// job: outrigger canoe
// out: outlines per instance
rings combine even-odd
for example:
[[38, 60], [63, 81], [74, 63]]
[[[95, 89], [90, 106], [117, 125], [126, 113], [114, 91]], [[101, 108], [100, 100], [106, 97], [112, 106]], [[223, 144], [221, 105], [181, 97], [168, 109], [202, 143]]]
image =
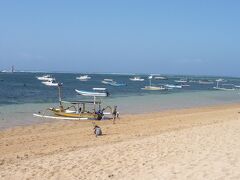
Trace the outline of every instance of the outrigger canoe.
[[[86, 119], [93, 120], [99, 120], [103, 119], [106, 115], [112, 115], [112, 108], [109, 106], [102, 108], [101, 104], [102, 102], [96, 100], [96, 96], [100, 96], [101, 95], [95, 93], [101, 93], [99, 92], [95, 92], [81, 91], [81, 95], [89, 96], [93, 96], [95, 98], [92, 100], [70, 101], [62, 101], [61, 94], [61, 85], [58, 86], [59, 92], [59, 105], [60, 106], [56, 107], [47, 108], [45, 112], [36, 114], [32, 114], [36, 117], [49, 118], [56, 119], [77, 120], [88, 120]], [[103, 88], [94, 88], [94, 90], [103, 90]], [[51, 115], [46, 114], [47, 111], [52, 113], [51, 114]], [[110, 112], [105, 112], [108, 108]], [[106, 92], [105, 94], [100, 94], [102, 95], [106, 96]], [[78, 90], [75, 91], [78, 92]]]

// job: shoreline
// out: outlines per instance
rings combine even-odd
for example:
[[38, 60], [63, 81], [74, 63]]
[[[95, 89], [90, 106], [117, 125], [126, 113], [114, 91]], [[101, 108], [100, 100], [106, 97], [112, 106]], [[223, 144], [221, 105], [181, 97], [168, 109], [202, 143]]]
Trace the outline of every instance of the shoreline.
[[[32, 115], [37, 109], [41, 111], [47, 107], [56, 106], [56, 103], [25, 103], [21, 104], [12, 105], [14, 104], [4, 105], [0, 106], [0, 111], [5, 112], [3, 113], [0, 112], [1, 117], [0, 120], [0, 131], [6, 130], [8, 129], [27, 126], [44, 124], [45, 123], [54, 123], [61, 120], [45, 119], [37, 118]], [[145, 108], [144, 100], [142, 100], [136, 104], [135, 103], [126, 105], [127, 104], [128, 98], [122, 98], [127, 99], [119, 104], [120, 110], [120, 115], [124, 117], [131, 115], [137, 115], [157, 113], [159, 112], [174, 111], [199, 108], [212, 107], [229, 106], [239, 104], [240, 102], [221, 102], [215, 103], [217, 102], [211, 103], [211, 102], [199, 104], [185, 104], [183, 103], [182, 107], [178, 105], [165, 106], [161, 99], [159, 103], [153, 102], [148, 105], [149, 107]], [[111, 101], [110, 105], [115, 105]], [[129, 110], [130, 107], [135, 107], [131, 109], [133, 110]], [[65, 121], [67, 120], [62, 120]]]
[[[140, 149], [133, 152], [128, 157], [131, 162], [135, 158], [136, 163], [139, 163], [137, 159], [142, 163], [140, 157], [138, 157], [139, 153], [143, 153], [141, 149], [143, 143], [147, 145], [150, 141], [153, 148], [157, 145], [161, 147], [155, 153], [160, 153], [161, 149], [165, 149], [165, 155], [170, 157], [172, 148], [179, 148], [174, 145], [170, 146], [166, 144], [167, 149], [157, 143], [155, 140], [159, 138], [162, 143], [166, 143], [170, 140], [162, 137], [169, 137], [179, 141], [178, 134], [186, 134], [184, 137], [187, 142], [192, 138], [200, 139], [204, 143], [207, 138], [201, 129], [206, 129], [210, 128], [213, 131], [218, 128], [223, 128], [225, 124], [238, 127], [239, 118], [240, 104], [236, 104], [203, 107], [182, 109], [136, 115], [128, 115], [124, 116], [114, 124], [110, 121], [95, 121], [95, 123], [101, 127], [103, 131], [103, 136], [96, 138], [93, 133], [93, 126], [91, 121], [84, 121], [80, 122], [72, 121], [65, 121], [12, 128], [6, 130], [0, 131], [0, 154], [2, 155], [0, 159], [0, 177], [9, 178], [19, 177], [25, 179], [25, 177], [32, 178], [37, 177], [41, 174], [45, 173], [44, 178], [57, 179], [60, 172], [50, 168], [53, 166], [62, 170], [74, 179], [73, 171], [65, 172], [63, 163], [65, 158], [69, 165], [73, 165], [69, 158], [73, 161], [75, 156], [79, 158], [77, 154], [81, 154], [81, 158], [94, 154], [101, 160], [100, 164], [105, 162], [101, 155], [101, 151], [105, 158], [110, 157], [115, 153], [117, 147], [117, 152], [123, 155], [113, 157], [126, 164], [127, 162], [125, 155], [132, 148], [138, 145]], [[82, 175], [78, 174], [79, 178], [89, 173], [89, 179], [94, 178], [94, 176], [101, 177], [101, 173], [104, 172], [104, 178], [108, 178], [108, 175], [114, 174], [114, 178], [121, 177], [121, 172], [114, 171], [109, 167], [100, 171], [100, 166], [90, 159], [85, 158], [82, 163], [74, 164], [75, 169], [82, 170]], [[156, 167], [149, 171], [155, 171], [162, 166], [155, 161], [152, 165]], [[88, 169], [84, 169], [84, 165], [99, 169], [95, 173]], [[126, 171], [124, 176], [127, 180], [127, 177], [138, 177], [131, 173]], [[144, 173], [145, 167], [136, 167], [135, 170]], [[151, 147], [143, 151], [148, 154], [152, 152]], [[110, 165], [116, 168], [120, 168], [119, 163]], [[191, 151], [195, 152], [199, 148], [197, 144]], [[42, 168], [34, 167], [37, 162]], [[22, 172], [26, 166], [27, 175]], [[149, 156], [143, 163], [149, 162]], [[144, 174], [144, 177], [152, 177], [148, 174]], [[235, 136], [240, 138], [240, 134], [236, 134]], [[183, 148], [188, 148], [187, 143]], [[226, 134], [222, 134], [223, 139]], [[190, 137], [187, 133], [191, 132]], [[125, 168], [129, 170], [130, 166]], [[69, 176], [62, 176], [67, 178]], [[102, 150], [105, 149], [106, 153]], [[122, 148], [126, 146], [126, 149]]]

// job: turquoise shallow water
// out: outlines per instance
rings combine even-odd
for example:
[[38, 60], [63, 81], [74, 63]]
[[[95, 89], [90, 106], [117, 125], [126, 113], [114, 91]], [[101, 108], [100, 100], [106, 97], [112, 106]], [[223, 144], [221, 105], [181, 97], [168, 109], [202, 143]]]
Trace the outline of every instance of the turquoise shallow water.
[[[94, 87], [107, 87], [111, 95], [112, 96], [104, 98], [104, 104], [113, 106], [117, 105], [121, 114], [131, 114], [152, 112], [173, 109], [185, 108], [223, 104], [238, 103], [240, 102], [240, 90], [228, 91], [218, 91], [211, 88], [216, 84], [206, 85], [202, 85], [196, 82], [197, 80], [202, 79], [215, 80], [220, 77], [187, 77], [188, 81], [193, 80], [193, 82], [189, 82], [190, 87], [186, 87], [181, 89], [170, 90], [166, 92], [160, 92], [144, 91], [140, 89], [149, 83], [148, 81], [140, 82], [133, 82], [128, 79], [133, 76], [123, 75], [90, 75], [92, 79], [86, 82], [80, 82], [74, 78], [80, 74], [52, 74], [58, 80], [64, 83], [63, 90], [64, 99], [69, 100], [82, 99], [82, 97], [76, 95], [74, 89], [90, 90]], [[6, 74], [0, 74], [0, 129], [17, 126], [46, 122], [57, 121], [35, 118], [33, 118], [32, 114], [39, 111], [53, 106], [57, 101], [57, 88], [44, 86], [34, 77], [41, 74], [26, 73]], [[100, 82], [105, 78], [110, 78], [120, 82], [127, 83], [127, 86], [121, 87], [114, 87], [105, 85]], [[175, 80], [179, 79], [184, 77], [168, 76], [168, 80], [162, 81], [153, 80], [153, 84], [176, 84]], [[233, 84], [238, 85], [240, 84], [240, 80], [237, 78], [223, 78], [227, 81], [223, 82], [229, 86]], [[146, 74], [141, 77], [147, 78]]]
[[[239, 103], [240, 101], [240, 91], [204, 91], [202, 92], [190, 92], [171, 94], [159, 94], [140, 96], [122, 97], [118, 97], [109, 99], [105, 99], [103, 105], [110, 105], [112, 106], [117, 105], [121, 115], [126, 114], [133, 114], [153, 112], [175, 109], [187, 108], [196, 107], [216, 105], [224, 104]], [[37, 113], [39, 111], [44, 111], [47, 107], [51, 107], [58, 104], [54, 103], [27, 103], [23, 104], [8, 105], [0, 106], [1, 117], [0, 122], [0, 129], [7, 128], [15, 126], [19, 126], [40, 123], [47, 122], [60, 121], [56, 120], [36, 118], [32, 116], [33, 113]]]

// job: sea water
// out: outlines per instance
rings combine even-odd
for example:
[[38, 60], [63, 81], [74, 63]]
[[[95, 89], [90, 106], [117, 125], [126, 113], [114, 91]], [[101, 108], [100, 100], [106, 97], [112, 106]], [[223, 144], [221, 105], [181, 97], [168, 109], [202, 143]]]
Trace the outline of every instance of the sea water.
[[[129, 78], [133, 77], [132, 75], [102, 74], [87, 74], [92, 78], [87, 81], [80, 81], [75, 78], [82, 74], [70, 73], [52, 73], [51, 75], [56, 78], [57, 81], [63, 83], [62, 90], [62, 96], [64, 100], [80, 100], [84, 98], [76, 94], [75, 89], [90, 91], [95, 87], [107, 88], [111, 96], [103, 98], [103, 106], [111, 105], [112, 106], [117, 105], [121, 114], [131, 114], [152, 112], [173, 109], [193, 107], [232, 103], [236, 103], [240, 102], [240, 90], [228, 91], [224, 91], [214, 90], [213, 88], [217, 84], [199, 84], [197, 80], [209, 80], [215, 82], [216, 79], [223, 78], [225, 81], [220, 84], [225, 84], [225, 88], [231, 88], [235, 85], [240, 85], [240, 79], [238, 78], [221, 77], [179, 76], [171, 76], [167, 75], [168, 80], [158, 80], [152, 79], [152, 85], [173, 84], [180, 85], [174, 81], [184, 78], [188, 80], [189, 87], [184, 87], [181, 89], [173, 89], [166, 91], [151, 91], [141, 90], [144, 86], [149, 85], [148, 75], [139, 75], [146, 80], [141, 82], [130, 81]], [[58, 101], [58, 89], [55, 87], [44, 86], [36, 77], [44, 74], [42, 73], [0, 73], [0, 129], [16, 126], [51, 121], [55, 121], [38, 118], [34, 118], [31, 114], [42, 111], [48, 107], [56, 106]], [[116, 87], [100, 83], [104, 79], [112, 79], [119, 83], [125, 83], [128, 85]]]

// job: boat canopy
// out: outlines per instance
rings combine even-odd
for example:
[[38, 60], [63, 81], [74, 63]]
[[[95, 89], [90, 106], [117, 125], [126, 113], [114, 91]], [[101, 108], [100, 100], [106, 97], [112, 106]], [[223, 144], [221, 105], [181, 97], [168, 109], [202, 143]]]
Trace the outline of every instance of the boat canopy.
[[73, 105], [80, 104], [101, 104], [101, 101], [96, 101], [86, 100], [82, 100], [80, 101], [60, 101], [61, 103], [70, 104], [75, 104]]

